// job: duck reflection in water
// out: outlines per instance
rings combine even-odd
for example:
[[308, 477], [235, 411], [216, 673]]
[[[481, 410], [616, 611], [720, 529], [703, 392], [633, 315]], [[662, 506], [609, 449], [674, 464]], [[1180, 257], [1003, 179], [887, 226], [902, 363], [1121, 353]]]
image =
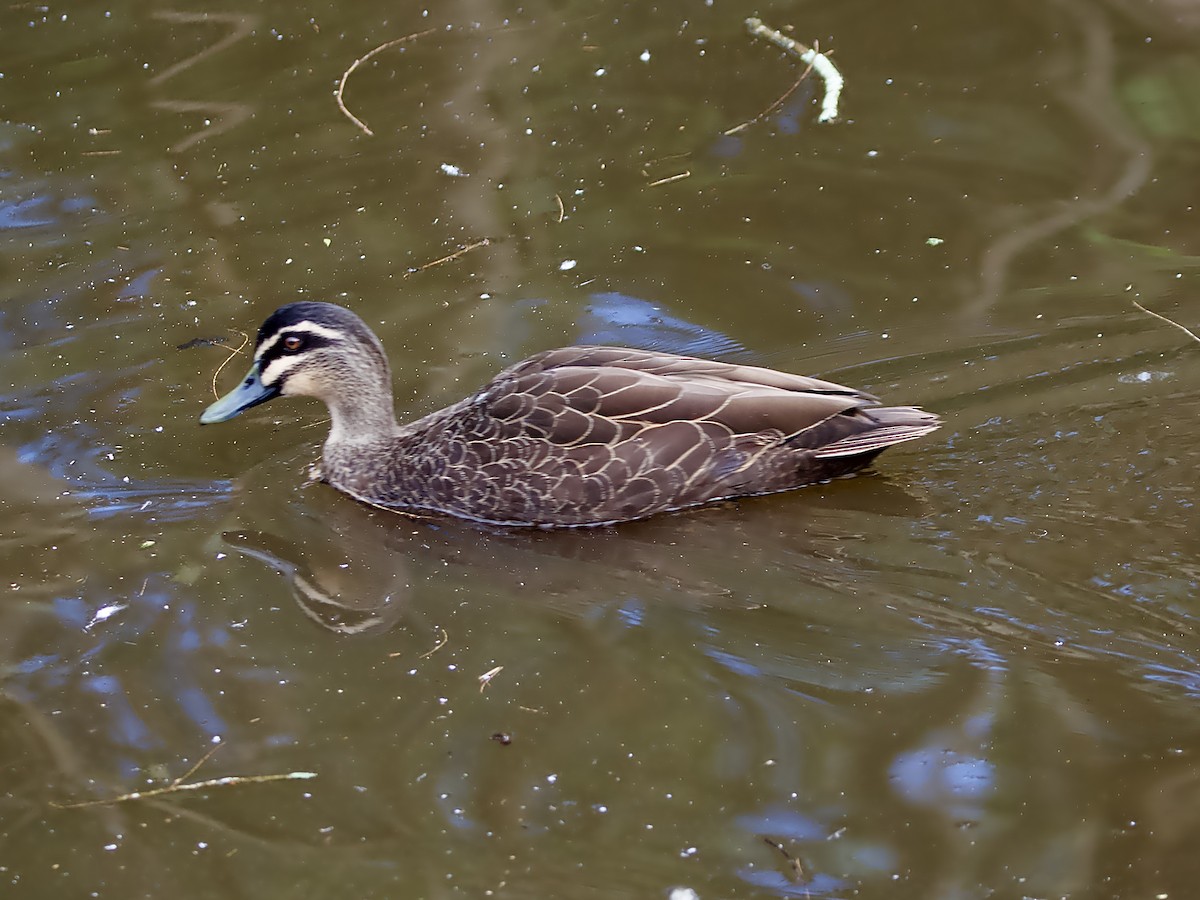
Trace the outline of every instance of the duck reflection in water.
[[[829, 568], [854, 547], [862, 516], [877, 516], [900, 525], [920, 515], [924, 504], [906, 489], [877, 476], [816, 489], [805, 497], [804, 528], [797, 528], [795, 498], [758, 498], [751, 504], [729, 503], [681, 515], [598, 529], [545, 531], [490, 528], [452, 519], [403, 516], [351, 503], [313, 483], [297, 491], [279, 492], [278, 460], [255, 469], [239, 486], [237, 508], [220, 533], [221, 549], [264, 565], [284, 577], [292, 597], [310, 619], [329, 630], [348, 635], [378, 634], [403, 624], [424, 631], [444, 619], [447, 595], [463, 599], [536, 597], [540, 606], [582, 616], [600, 602], [635, 596], [645, 601], [699, 607], [754, 608], [763, 602], [754, 589], [762, 574], [783, 569], [824, 582]], [[295, 472], [294, 457], [285, 467]]]

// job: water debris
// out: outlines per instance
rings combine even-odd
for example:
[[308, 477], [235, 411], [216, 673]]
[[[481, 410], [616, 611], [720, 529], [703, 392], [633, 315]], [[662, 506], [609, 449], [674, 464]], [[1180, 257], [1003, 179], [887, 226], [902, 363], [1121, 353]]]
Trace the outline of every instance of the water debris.
[[95, 626], [105, 621], [120, 612], [128, 608], [128, 604], [117, 602], [102, 607], [95, 612], [90, 620], [83, 628], [84, 632], [89, 631]]
[[681, 173], [661, 178], [648, 184], [647, 187], [654, 187], [680, 180], [690, 177], [692, 173], [688, 170]]
[[235, 347], [216, 369], [213, 374], [211, 381], [211, 389], [215, 399], [219, 399], [221, 395], [217, 388], [217, 380], [220, 373], [231, 360], [236, 356], [240, 354], [249, 342], [249, 334], [239, 331], [234, 331], [242, 337], [242, 341], [236, 349]]
[[509, 746], [512, 742], [512, 735], [506, 732], [495, 732], [490, 737], [490, 739], [499, 743], [503, 746]]
[[1170, 325], [1178, 329], [1188, 335], [1194, 341], [1200, 342], [1200, 338], [1196, 334], [1186, 327], [1168, 318], [1145, 307], [1136, 300], [1132, 300], [1133, 305], [1145, 313]]
[[221, 787], [264, 783], [289, 780], [306, 780], [318, 777], [316, 772], [297, 771], [287, 773], [247, 776], [228, 776], [189, 783], [173, 783], [165, 787], [142, 791], [135, 791], [109, 798], [63, 804], [51, 801], [50, 805], [57, 809], [74, 809], [121, 803], [152, 798], [172, 794]]
[[350, 112], [344, 101], [344, 91], [349, 76], [361, 65], [382, 51], [406, 42], [428, 35], [435, 30], [431, 28], [424, 31], [404, 36], [384, 43], [376, 47], [354, 61], [342, 75], [335, 93], [335, 98], [339, 108], [347, 118], [369, 136], [374, 136], [374, 132], [360, 119]]
[[181, 351], [194, 349], [198, 347], [209, 346], [218, 346], [228, 342], [228, 338], [221, 336], [215, 337], [197, 337], [183, 343], [176, 345], [176, 349]]
[[448, 163], [443, 163], [439, 165], [439, 169], [445, 174], [450, 177], [468, 177], [468, 174], [461, 167]]
[[801, 884], [807, 883], [809, 879], [799, 858], [794, 856], [788, 852], [786, 848], [779, 843], [767, 837], [763, 837], [763, 841], [780, 852], [788, 863], [790, 875], [795, 882]]
[[214, 745], [186, 772], [173, 781], [171, 785], [177, 785], [184, 782], [193, 775], [224, 745], [221, 741], [219, 737], [214, 739]]
[[833, 122], [839, 117], [838, 106], [841, 92], [844, 85], [844, 79], [829, 57], [765, 25], [760, 19], [752, 17], [745, 20], [745, 24], [751, 35], [767, 40], [809, 65], [825, 82], [825, 90], [818, 119], [819, 123]]
[[497, 666], [477, 677], [480, 684], [480, 692], [483, 692], [497, 674], [503, 670], [504, 666]]
[[1118, 382], [1128, 384], [1141, 384], [1164, 380], [1172, 377], [1170, 372], [1158, 370], [1143, 370], [1133, 374], [1124, 374], [1117, 377]]
[[808, 65], [792, 85], [778, 98], [756, 116], [722, 132], [723, 136], [732, 136], [744, 130], [753, 124], [763, 119], [782, 106], [808, 76], [812, 70], [812, 66]]
[[493, 242], [488, 238], [482, 238], [460, 248], [456, 251], [448, 255], [424, 264], [418, 267], [408, 269], [402, 277], [406, 278], [412, 275], [433, 267], [453, 260], [477, 248], [490, 245]]
[[[438, 628], [442, 635], [436, 645], [430, 650], [420, 655], [419, 659], [425, 659], [431, 656], [448, 643], [448, 634], [445, 628]], [[394, 658], [403, 655], [402, 651], [389, 654], [389, 658]]]

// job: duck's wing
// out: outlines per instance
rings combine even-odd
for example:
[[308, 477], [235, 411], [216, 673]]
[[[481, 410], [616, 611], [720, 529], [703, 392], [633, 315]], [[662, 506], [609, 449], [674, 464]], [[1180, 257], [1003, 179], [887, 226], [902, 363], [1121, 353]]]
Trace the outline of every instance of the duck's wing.
[[[628, 349], [583, 347], [548, 351], [508, 369], [472, 397], [411, 426], [413, 449], [404, 449], [404, 469], [415, 472], [407, 494], [422, 493], [433, 507], [492, 522], [561, 525], [621, 521], [723, 498], [788, 489], [858, 469], [885, 446], [933, 430], [932, 417], [913, 409], [920, 421], [879, 408], [871, 395], [825, 381], [758, 368]], [[866, 436], [873, 432], [887, 435], [876, 440]]]
[[731, 384], [756, 385], [796, 392], [851, 395], [868, 400], [878, 399], [858, 390], [827, 381], [766, 368], [728, 363], [667, 353], [628, 348], [599, 346], [574, 346], [547, 351], [533, 356], [505, 372], [517, 374], [583, 367], [595, 367], [641, 371], [679, 379], [708, 378]]
[[[781, 441], [796, 439], [837, 415], [877, 405], [878, 400], [869, 394], [828, 381], [761, 368], [624, 348], [602, 347], [570, 347], [539, 354], [502, 373], [483, 393], [491, 416], [505, 425], [506, 437], [524, 433], [564, 447], [584, 443], [610, 443], [647, 428], [680, 422], [716, 425], [729, 436], [773, 434]], [[804, 446], [813, 447], [839, 439], [843, 434], [830, 434], [825, 440], [812, 433]]]

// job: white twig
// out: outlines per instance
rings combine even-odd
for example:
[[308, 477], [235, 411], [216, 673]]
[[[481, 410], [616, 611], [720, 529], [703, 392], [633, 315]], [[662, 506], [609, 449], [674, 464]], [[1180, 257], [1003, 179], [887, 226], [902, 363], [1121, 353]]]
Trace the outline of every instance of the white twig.
[[228, 776], [191, 783], [183, 783], [175, 782], [168, 786], [147, 790], [131, 792], [110, 798], [62, 804], [51, 801], [50, 805], [57, 809], [73, 809], [146, 799], [165, 795], [191, 791], [207, 790], [212, 788], [288, 780], [304, 780], [316, 778], [317, 774], [313, 772], [298, 771], [288, 773], [251, 776]]
[[781, 33], [764, 25], [760, 18], [747, 18], [745, 24], [751, 34], [769, 41], [812, 67], [825, 83], [825, 90], [818, 119], [819, 123], [831, 122], [837, 119], [840, 94], [844, 85], [843, 77], [828, 57]]
[[1153, 311], [1145, 307], [1136, 300], [1132, 300], [1133, 305], [1147, 314], [1178, 329], [1186, 334], [1195, 341], [1200, 342], [1200, 337], [1185, 326], [1167, 317]]

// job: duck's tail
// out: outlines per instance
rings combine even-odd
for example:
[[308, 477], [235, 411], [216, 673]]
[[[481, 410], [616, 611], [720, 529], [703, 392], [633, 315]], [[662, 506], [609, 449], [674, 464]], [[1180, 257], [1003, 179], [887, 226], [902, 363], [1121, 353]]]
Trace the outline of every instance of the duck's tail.
[[815, 458], [828, 459], [867, 455], [873, 456], [893, 445], [922, 437], [941, 427], [942, 421], [939, 416], [915, 407], [877, 407], [858, 409], [858, 415], [871, 421], [873, 426], [813, 450]]

